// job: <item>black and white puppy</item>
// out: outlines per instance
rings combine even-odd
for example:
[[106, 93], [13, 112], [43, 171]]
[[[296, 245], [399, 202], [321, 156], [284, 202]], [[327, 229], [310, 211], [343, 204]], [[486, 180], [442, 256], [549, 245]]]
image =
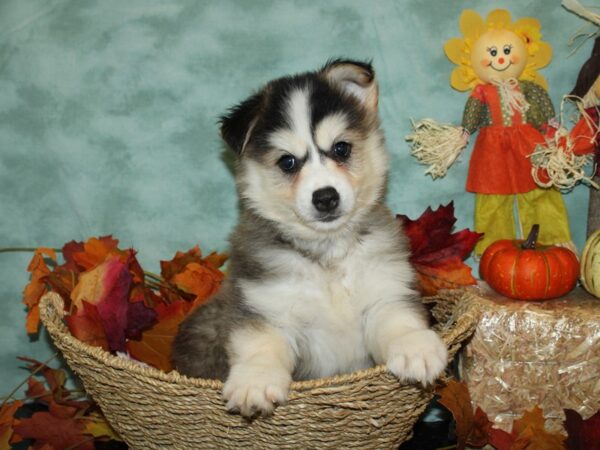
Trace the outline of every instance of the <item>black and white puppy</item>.
[[384, 363], [400, 380], [432, 382], [447, 364], [447, 349], [436, 333], [429, 329], [426, 316], [413, 288], [414, 274], [408, 260], [407, 242], [398, 223], [383, 203], [388, 161], [378, 115], [378, 88], [371, 64], [336, 59], [320, 70], [270, 81], [260, 91], [229, 111], [222, 119], [221, 135], [237, 155], [238, 169], [236, 178], [241, 207], [240, 222], [232, 235], [229, 273], [218, 295], [183, 321], [174, 343], [173, 362], [178, 371], [189, 376], [225, 379], [223, 394], [229, 410], [248, 416], [271, 413], [275, 405], [286, 401], [291, 379], [306, 379], [345, 373]]

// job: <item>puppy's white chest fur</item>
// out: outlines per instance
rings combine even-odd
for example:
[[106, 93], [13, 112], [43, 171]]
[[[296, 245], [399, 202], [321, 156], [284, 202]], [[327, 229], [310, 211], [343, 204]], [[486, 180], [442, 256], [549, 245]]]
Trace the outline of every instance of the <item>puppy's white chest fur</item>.
[[405, 267], [397, 267], [398, 263], [382, 254], [382, 236], [371, 235], [359, 242], [329, 242], [328, 253], [325, 257], [326, 263], [320, 263], [303, 256], [296, 251], [288, 248], [264, 251], [259, 256], [271, 275], [268, 280], [244, 282], [242, 289], [248, 304], [284, 333], [298, 359], [296, 376], [302, 378], [320, 377], [357, 370], [373, 364], [365, 343], [364, 323], [365, 311], [384, 298], [393, 298], [394, 293], [400, 294], [402, 290], [409, 291], [393, 272], [401, 273]]

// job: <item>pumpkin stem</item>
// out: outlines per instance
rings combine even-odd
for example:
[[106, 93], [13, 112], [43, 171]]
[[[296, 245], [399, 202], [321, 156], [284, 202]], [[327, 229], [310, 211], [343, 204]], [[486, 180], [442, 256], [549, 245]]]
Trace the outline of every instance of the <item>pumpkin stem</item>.
[[526, 241], [521, 245], [522, 249], [535, 249], [537, 240], [539, 233], [540, 225], [538, 224], [534, 224], [531, 229], [528, 236]]

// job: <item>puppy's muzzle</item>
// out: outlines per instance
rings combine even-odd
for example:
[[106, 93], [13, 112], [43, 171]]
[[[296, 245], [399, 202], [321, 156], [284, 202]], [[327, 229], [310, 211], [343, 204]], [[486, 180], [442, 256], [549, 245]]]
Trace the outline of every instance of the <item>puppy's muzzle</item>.
[[335, 188], [328, 186], [314, 191], [312, 197], [312, 202], [317, 211], [321, 212], [321, 220], [329, 221], [337, 218], [337, 215], [332, 214], [338, 207], [340, 202], [340, 198], [339, 194]]

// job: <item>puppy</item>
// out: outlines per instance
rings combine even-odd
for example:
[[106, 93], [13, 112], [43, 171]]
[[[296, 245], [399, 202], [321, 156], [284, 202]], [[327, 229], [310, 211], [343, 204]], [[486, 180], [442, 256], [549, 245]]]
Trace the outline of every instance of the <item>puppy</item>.
[[181, 325], [174, 342], [173, 362], [178, 371], [190, 376], [225, 380], [223, 394], [228, 410], [247, 416], [271, 414], [275, 405], [286, 402], [290, 381], [351, 372], [378, 364], [387, 364], [388, 369], [401, 380], [431, 383], [447, 364], [447, 349], [436, 333], [429, 329], [425, 312], [413, 288], [414, 274], [409, 262], [406, 240], [397, 221], [383, 203], [388, 164], [378, 113], [378, 88], [371, 64], [335, 59], [318, 71], [277, 79], [228, 112], [221, 120], [221, 135], [237, 156], [237, 184], [241, 210], [239, 223], [232, 235], [228, 275], [220, 291], [209, 303], [193, 312]]

